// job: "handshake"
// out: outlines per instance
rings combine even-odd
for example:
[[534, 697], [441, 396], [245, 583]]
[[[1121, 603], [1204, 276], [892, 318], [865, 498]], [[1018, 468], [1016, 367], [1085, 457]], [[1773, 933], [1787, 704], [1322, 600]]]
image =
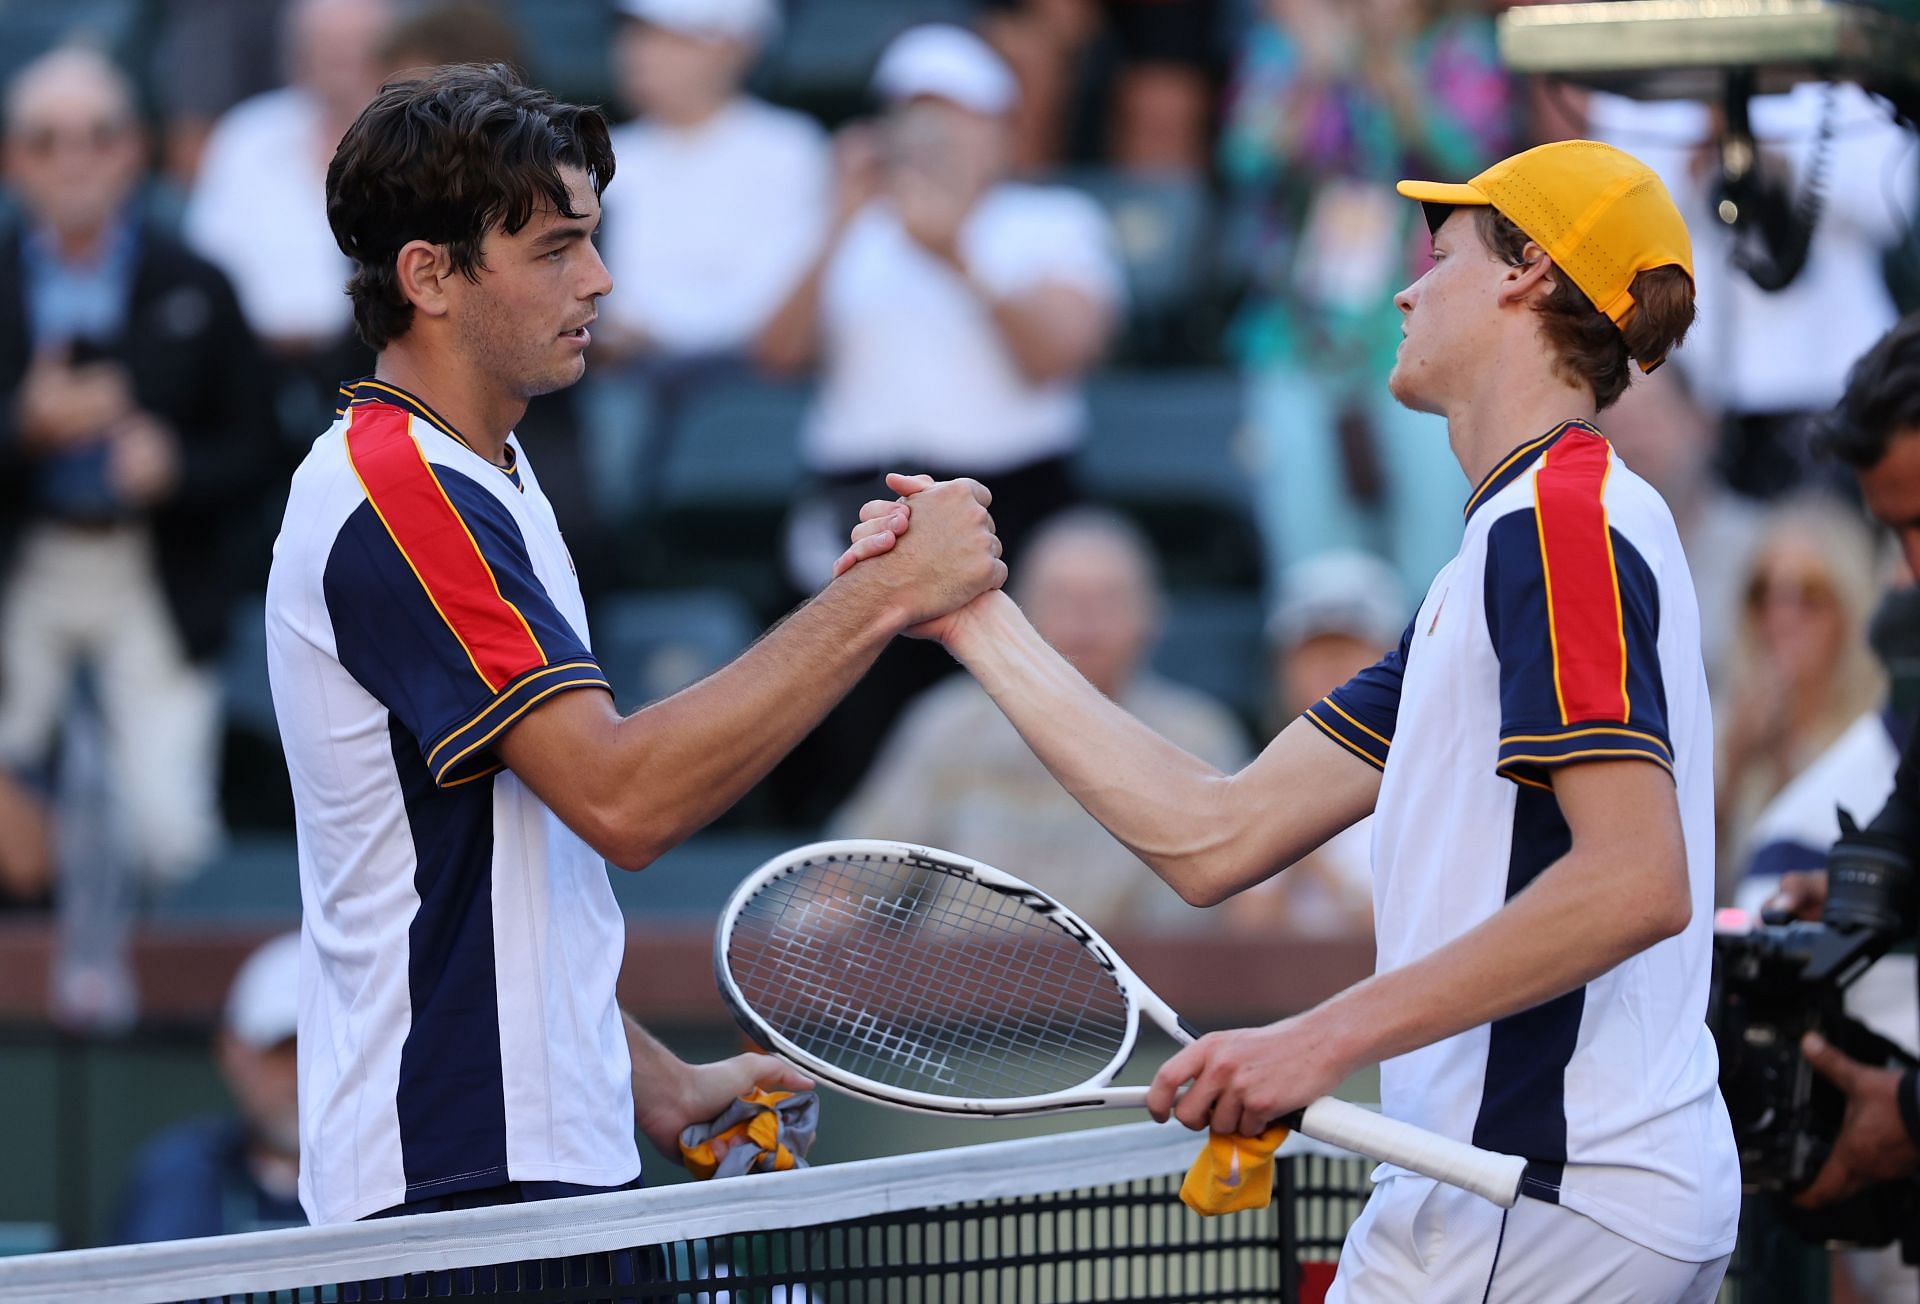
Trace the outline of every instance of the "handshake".
[[870, 501], [863, 506], [849, 545], [833, 566], [834, 581], [875, 587], [892, 616], [895, 628], [912, 636], [948, 642], [968, 613], [1001, 589], [1008, 574], [989, 508], [993, 497], [984, 485], [967, 478], [938, 482], [928, 475], [888, 474], [886, 482], [900, 497]]

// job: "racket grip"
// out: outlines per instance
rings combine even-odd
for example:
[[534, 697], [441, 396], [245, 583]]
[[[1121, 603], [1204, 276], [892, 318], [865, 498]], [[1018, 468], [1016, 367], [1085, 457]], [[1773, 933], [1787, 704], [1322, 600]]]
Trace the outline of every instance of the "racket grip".
[[1298, 1113], [1280, 1121], [1305, 1135], [1476, 1193], [1507, 1209], [1517, 1201], [1526, 1160], [1476, 1147], [1382, 1115], [1366, 1108], [1328, 1097], [1317, 1100]]

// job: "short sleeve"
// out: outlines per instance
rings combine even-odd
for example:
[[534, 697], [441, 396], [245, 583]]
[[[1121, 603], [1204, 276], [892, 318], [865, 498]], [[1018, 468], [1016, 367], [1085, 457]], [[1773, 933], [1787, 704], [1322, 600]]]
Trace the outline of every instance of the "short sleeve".
[[1017, 188], [999, 198], [987, 224], [968, 242], [967, 255], [975, 274], [995, 295], [1012, 296], [1050, 284], [1066, 284], [1107, 305], [1117, 305], [1125, 299], [1125, 275], [1112, 226], [1101, 206], [1084, 194], [1067, 188]]
[[446, 788], [499, 770], [495, 748], [500, 736], [536, 704], [566, 689], [608, 686], [599, 666], [534, 573], [526, 542], [507, 507], [466, 475], [426, 462], [409, 436], [349, 446], [369, 498], [351, 515], [334, 542], [324, 574], [324, 595], [340, 662], [413, 737], [436, 784]]
[[1396, 648], [1305, 711], [1303, 716], [1340, 745], [1377, 768], [1384, 770], [1397, 720], [1406, 660], [1410, 651], [1413, 628], [1411, 621]]
[[1536, 506], [1509, 513], [1490, 526], [1485, 577], [1488, 628], [1499, 663], [1501, 722], [1497, 772], [1518, 783], [1550, 788], [1550, 771], [1565, 765], [1598, 759], [1641, 758], [1672, 772], [1673, 761], [1657, 642], [1660, 615], [1656, 582], [1643, 556], [1607, 519], [1602, 493], [1608, 457], [1604, 441], [1569, 437], [1553, 447], [1536, 477]]

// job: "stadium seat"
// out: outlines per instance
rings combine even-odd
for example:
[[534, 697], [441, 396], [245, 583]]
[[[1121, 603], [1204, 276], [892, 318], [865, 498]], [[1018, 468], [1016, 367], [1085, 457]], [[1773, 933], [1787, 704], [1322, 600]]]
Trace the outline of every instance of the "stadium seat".
[[611, 100], [612, 80], [609, 54], [614, 23], [612, 6], [605, 0], [513, 0], [509, 13], [524, 42], [529, 76], [537, 83], [565, 99], [586, 103], [605, 104]]
[[882, 48], [899, 32], [917, 23], [932, 21], [968, 22], [974, 8], [963, 0], [792, 0], [788, 7], [786, 27], [761, 74], [769, 95], [836, 120], [858, 110], [865, 103], [867, 80]]
[[61, 0], [60, 4], [43, 0], [0, 0], [0, 84], [6, 83], [22, 67], [45, 52], [65, 43], [85, 42], [106, 50], [138, 77], [142, 62], [135, 56], [143, 44], [150, 15], [141, 0]]
[[1241, 449], [1242, 392], [1239, 380], [1230, 372], [1206, 370], [1168, 373], [1113, 372], [1095, 376], [1087, 386], [1091, 428], [1081, 462], [1091, 486], [1101, 495], [1125, 502], [1201, 500], [1245, 508], [1250, 502], [1249, 476]]
[[747, 500], [785, 505], [801, 474], [798, 450], [799, 429], [810, 399], [810, 389], [802, 385], [734, 378], [686, 394], [670, 432], [671, 446], [666, 453], [662, 499], [666, 505]]
[[1169, 597], [1162, 636], [1152, 656], [1152, 667], [1164, 677], [1201, 690], [1220, 700], [1249, 724], [1258, 724], [1264, 713], [1269, 684], [1264, 612], [1260, 600], [1252, 594], [1216, 591], [1176, 592]]
[[1087, 386], [1091, 427], [1078, 463], [1091, 496], [1127, 511], [1144, 528], [1160, 552], [1167, 581], [1172, 587], [1258, 588], [1262, 554], [1253, 520], [1250, 475], [1240, 447], [1241, 395], [1238, 379], [1226, 371], [1199, 370], [1175, 372], [1113, 372], [1095, 376]]
[[159, 919], [284, 920], [291, 926], [300, 918], [301, 906], [296, 841], [290, 833], [255, 833], [231, 836], [224, 851], [198, 875], [158, 896], [151, 904], [152, 916]]
[[805, 831], [775, 831], [751, 832], [705, 832], [669, 852], [645, 870], [635, 873], [609, 869], [616, 898], [625, 914], [650, 919], [715, 918], [730, 893], [746, 875], [774, 856], [813, 840]]
[[1064, 173], [1056, 180], [1089, 195], [1101, 205], [1113, 227], [1128, 283], [1127, 312], [1137, 351], [1146, 351], [1175, 329], [1176, 319], [1191, 307], [1197, 295], [1210, 240], [1211, 212], [1207, 188], [1199, 178], [1177, 175], [1150, 175], [1105, 168], [1085, 168]]
[[628, 712], [673, 693], [728, 663], [749, 645], [760, 629], [748, 604], [731, 591], [704, 589], [612, 593], [596, 604], [590, 616], [595, 652], [613, 687], [619, 707]]

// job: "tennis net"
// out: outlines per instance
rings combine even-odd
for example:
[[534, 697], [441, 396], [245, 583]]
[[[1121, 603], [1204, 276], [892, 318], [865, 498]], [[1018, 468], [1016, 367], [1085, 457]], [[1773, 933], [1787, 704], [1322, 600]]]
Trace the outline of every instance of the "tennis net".
[[0, 1259], [0, 1300], [135, 1302], [214, 1299], [293, 1304], [450, 1298], [548, 1304], [599, 1301], [800, 1304], [847, 1301], [1061, 1304], [1133, 1301], [1290, 1301], [1319, 1299], [1342, 1237], [1364, 1200], [1369, 1162], [1295, 1137], [1282, 1152], [1274, 1202], [1267, 1209], [1203, 1219], [1181, 1205], [1177, 1191], [1200, 1140], [1182, 1128], [1144, 1123], [729, 1180], [382, 1221]]

